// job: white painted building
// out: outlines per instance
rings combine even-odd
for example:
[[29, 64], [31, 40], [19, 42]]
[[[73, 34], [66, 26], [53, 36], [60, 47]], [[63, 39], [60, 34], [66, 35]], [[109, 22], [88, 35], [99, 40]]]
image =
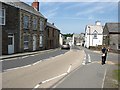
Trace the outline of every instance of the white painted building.
[[63, 45], [64, 37], [60, 32], [59, 38], [59, 42], [60, 46]]
[[102, 45], [103, 36], [102, 32], [103, 34], [103, 27], [99, 21], [96, 21], [95, 25], [87, 25], [85, 29], [85, 42], [84, 47], [90, 48], [88, 47], [92, 46], [95, 46]]

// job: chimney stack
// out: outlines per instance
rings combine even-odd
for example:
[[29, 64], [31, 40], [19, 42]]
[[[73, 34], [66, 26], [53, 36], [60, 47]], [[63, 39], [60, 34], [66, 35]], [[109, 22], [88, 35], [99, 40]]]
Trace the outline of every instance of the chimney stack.
[[33, 4], [32, 2], [32, 7], [36, 9], [38, 12], [39, 10], [39, 4], [38, 0], [34, 0]]
[[54, 23], [51, 24], [54, 25]]

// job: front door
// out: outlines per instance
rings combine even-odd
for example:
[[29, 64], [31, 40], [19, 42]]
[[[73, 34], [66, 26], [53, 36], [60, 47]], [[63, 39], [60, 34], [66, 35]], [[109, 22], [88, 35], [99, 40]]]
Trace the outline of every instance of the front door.
[[34, 34], [33, 39], [33, 51], [37, 50], [36, 49], [36, 36]]
[[14, 35], [12, 34], [8, 34], [8, 54], [13, 54], [14, 52]]

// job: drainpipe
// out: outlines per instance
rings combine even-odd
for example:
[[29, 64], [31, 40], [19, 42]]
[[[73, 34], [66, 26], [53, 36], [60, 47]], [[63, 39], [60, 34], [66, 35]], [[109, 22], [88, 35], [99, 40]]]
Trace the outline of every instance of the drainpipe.
[[89, 50], [90, 48], [90, 27], [88, 25], [89, 31]]

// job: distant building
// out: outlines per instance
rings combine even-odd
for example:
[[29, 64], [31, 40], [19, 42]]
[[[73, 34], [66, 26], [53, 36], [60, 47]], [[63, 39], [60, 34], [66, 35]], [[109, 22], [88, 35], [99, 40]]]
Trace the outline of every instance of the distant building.
[[60, 46], [64, 44], [64, 38], [65, 38], [63, 34], [61, 33], [60, 32], [59, 38], [59, 42]]
[[45, 42], [45, 49], [52, 49], [57, 48], [61, 45], [59, 45], [59, 40], [60, 30], [53, 24], [55, 23], [52, 24], [48, 22], [47, 23], [47, 24], [45, 32], [45, 39], [46, 37]]
[[73, 38], [72, 36], [73, 40], [73, 45], [77, 45], [82, 46], [84, 43], [84, 38], [85, 34], [83, 33], [79, 34], [73, 34]]
[[106, 23], [104, 28], [103, 31], [103, 45], [105, 45], [109, 47], [111, 48], [109, 49], [116, 50], [120, 50], [120, 23]]
[[5, 0], [0, 0], [1, 5], [2, 3], [2, 8], [0, 10], [0, 26], [2, 26], [2, 54], [11, 54], [19, 52], [33, 51], [40, 50], [44, 50], [45, 43], [44, 36], [44, 32], [46, 25], [47, 20], [39, 11], [39, 2], [37, 0], [32, 3], [32, 6], [29, 5], [25, 3], [18, 0], [10, 0], [10, 2], [9, 2]]
[[99, 21], [96, 21], [95, 25], [87, 25], [85, 29], [85, 42], [84, 46], [88, 48], [91, 46], [95, 46], [102, 45], [103, 33], [102, 35], [103, 31], [103, 27]]

